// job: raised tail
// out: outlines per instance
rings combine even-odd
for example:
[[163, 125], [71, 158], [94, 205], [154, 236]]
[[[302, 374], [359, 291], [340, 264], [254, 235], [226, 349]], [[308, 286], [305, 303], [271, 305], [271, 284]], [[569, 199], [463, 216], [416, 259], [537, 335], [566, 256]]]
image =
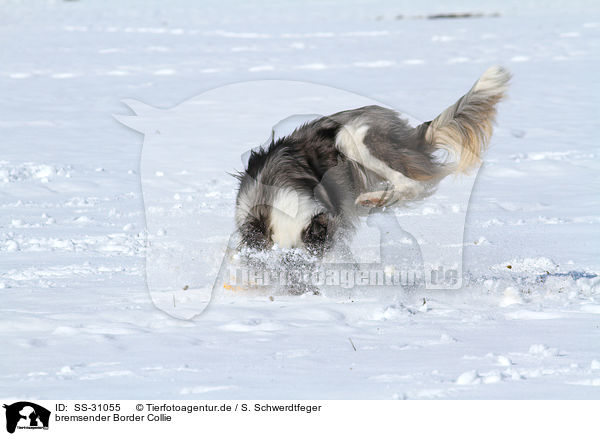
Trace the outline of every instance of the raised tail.
[[453, 157], [452, 172], [458, 172], [467, 173], [481, 162], [481, 156], [486, 149], [492, 134], [492, 126], [495, 120], [496, 112], [496, 105], [505, 95], [511, 75], [507, 70], [500, 66], [494, 66], [487, 69], [470, 90], [455, 103], [445, 110], [430, 123], [425, 133], [425, 138], [427, 142], [438, 148], [447, 150]]

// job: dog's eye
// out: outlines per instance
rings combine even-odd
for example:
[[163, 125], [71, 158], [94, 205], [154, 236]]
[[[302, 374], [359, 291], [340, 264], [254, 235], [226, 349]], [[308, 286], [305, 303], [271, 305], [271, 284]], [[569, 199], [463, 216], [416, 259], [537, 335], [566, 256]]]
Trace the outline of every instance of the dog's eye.
[[308, 227], [304, 230], [302, 238], [307, 248], [312, 251], [321, 252], [324, 250], [328, 239], [328, 217], [324, 212], [313, 217]]

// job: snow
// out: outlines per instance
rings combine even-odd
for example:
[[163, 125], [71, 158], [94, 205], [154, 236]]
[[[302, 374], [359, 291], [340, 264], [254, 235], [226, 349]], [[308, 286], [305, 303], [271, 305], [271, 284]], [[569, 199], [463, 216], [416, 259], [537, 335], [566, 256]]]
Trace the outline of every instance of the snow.
[[[0, 119], [0, 384], [4, 398], [181, 398], [328, 398], [393, 399], [600, 398], [600, 259], [598, 255], [600, 214], [598, 140], [600, 10], [595, 2], [545, 2], [543, 9], [530, 2], [458, 2], [451, 7], [431, 2], [313, 2], [283, 6], [272, 1], [231, 5], [222, 1], [196, 2], [165, 2], [6, 2], [0, 22], [0, 86], [3, 102]], [[464, 233], [462, 290], [371, 293], [355, 288], [298, 297], [275, 292], [224, 292], [193, 320], [177, 319], [155, 308], [146, 285], [146, 224], [150, 237], [177, 237], [167, 225], [154, 227], [145, 213], [160, 212], [161, 204], [144, 205], [140, 160], [147, 139], [113, 119], [133, 115], [121, 100], [176, 110], [205, 92], [228, 84], [269, 79], [317, 83], [377, 100], [420, 120], [431, 119], [465, 92], [489, 65], [504, 64], [514, 75], [509, 99], [500, 105], [497, 131], [472, 191]], [[272, 108], [277, 119], [254, 123], [259, 114], [233, 120], [248, 139], [219, 150], [202, 150], [221, 161], [204, 171], [213, 182], [170, 193], [170, 202], [183, 208], [196, 205], [225, 226], [232, 226], [235, 181], [225, 173], [240, 169], [241, 156], [267, 138], [274, 123], [294, 114]], [[426, 204], [420, 216], [403, 211], [406, 223], [466, 213], [459, 200], [448, 204]], [[425, 15], [452, 12], [483, 12], [480, 18], [428, 20]], [[166, 187], [191, 175], [181, 171], [174, 180], [168, 167], [151, 172]], [[215, 234], [200, 241], [215, 246], [227, 241], [229, 234]], [[225, 108], [214, 117], [230, 121]]]

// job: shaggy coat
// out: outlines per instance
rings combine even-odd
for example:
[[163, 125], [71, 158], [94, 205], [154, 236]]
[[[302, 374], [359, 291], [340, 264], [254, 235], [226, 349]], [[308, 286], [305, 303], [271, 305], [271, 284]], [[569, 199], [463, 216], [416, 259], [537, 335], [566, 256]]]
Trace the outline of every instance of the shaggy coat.
[[[369, 106], [341, 112], [314, 120], [299, 127], [288, 136], [272, 141], [269, 146], [252, 152], [245, 170], [237, 176], [240, 182], [236, 203], [235, 221], [242, 245], [258, 249], [268, 249], [275, 245], [281, 248], [305, 248], [319, 256], [337, 241], [351, 234], [358, 217], [375, 207], [398, 205], [423, 198], [430, 194], [442, 178], [453, 173], [467, 172], [478, 165], [490, 139], [498, 102], [504, 97], [511, 74], [499, 66], [489, 68], [465, 95], [431, 121], [412, 127], [394, 111], [380, 106]], [[441, 160], [439, 150], [446, 151], [446, 158]]]

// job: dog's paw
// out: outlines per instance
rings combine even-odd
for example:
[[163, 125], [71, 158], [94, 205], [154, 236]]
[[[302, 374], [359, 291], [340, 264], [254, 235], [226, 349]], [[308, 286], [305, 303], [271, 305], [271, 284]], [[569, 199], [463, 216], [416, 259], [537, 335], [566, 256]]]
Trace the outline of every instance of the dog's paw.
[[361, 194], [356, 198], [355, 203], [357, 205], [370, 208], [377, 207], [391, 206], [399, 203], [411, 201], [418, 199], [423, 195], [424, 188], [419, 182], [411, 182], [409, 183], [405, 183], [400, 186], [395, 186], [393, 190], [374, 191]]
[[357, 205], [370, 208], [377, 207], [381, 207], [387, 204], [390, 198], [390, 191], [374, 191], [361, 194], [356, 198], [355, 203]]

